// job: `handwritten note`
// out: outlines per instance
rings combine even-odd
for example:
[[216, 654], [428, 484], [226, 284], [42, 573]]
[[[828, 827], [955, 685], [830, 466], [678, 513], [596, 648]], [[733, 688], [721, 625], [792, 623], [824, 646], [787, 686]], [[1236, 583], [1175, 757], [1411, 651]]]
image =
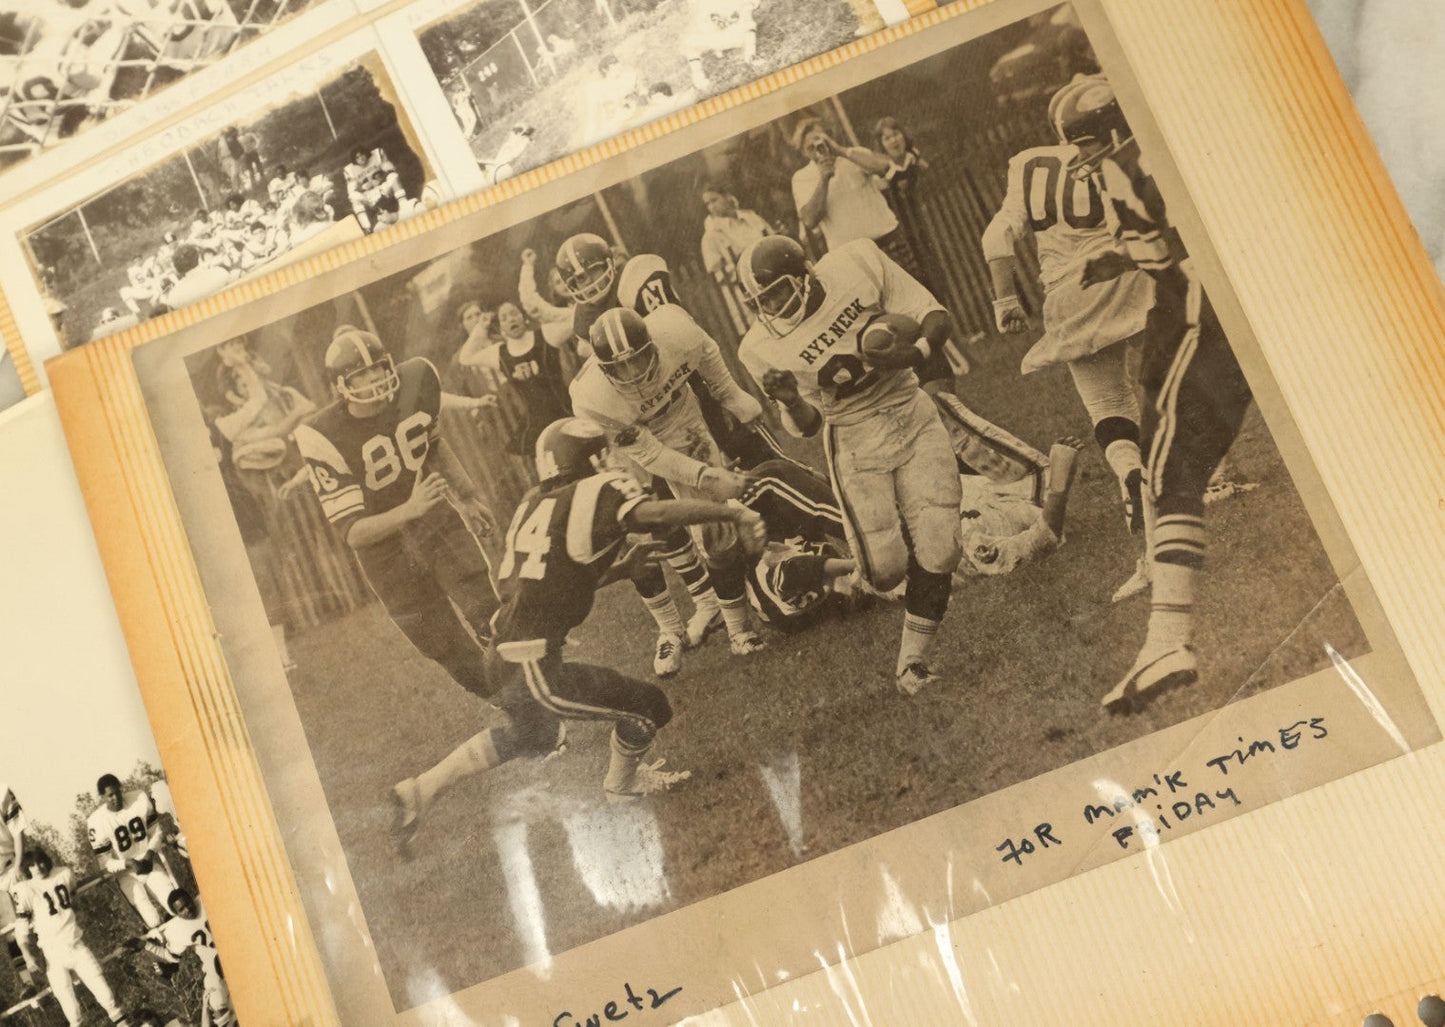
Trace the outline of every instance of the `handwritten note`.
[[1042, 852], [1065, 849], [1073, 838], [1077, 847], [1094, 842], [1097, 824], [1110, 824], [1109, 833], [1121, 850], [1132, 851], [1158, 843], [1162, 836], [1183, 824], [1245, 805], [1247, 800], [1225, 779], [1251, 761], [1285, 759], [1305, 747], [1318, 745], [1330, 736], [1323, 717], [1309, 717], [1284, 726], [1262, 738], [1249, 739], [1239, 736], [1235, 747], [1188, 766], [1158, 772], [1139, 782], [1095, 782], [1095, 795], [1081, 800], [1074, 815], [1064, 823], [1040, 822], [1015, 837], [1006, 837], [995, 847], [1004, 863], [1018, 867]]
[[[552, 1021], [553, 1027], [601, 1027], [605, 1023], [621, 1021], [636, 1013], [658, 1009], [684, 990], [679, 986], [661, 992], [653, 988], [646, 988], [643, 995], [639, 995], [629, 982], [624, 982], [625, 997], [621, 1000], [608, 1000], [600, 1012], [585, 1014], [575, 1014], [570, 1011], [560, 1012]], [[623, 1006], [631, 1006], [630, 1011]]]

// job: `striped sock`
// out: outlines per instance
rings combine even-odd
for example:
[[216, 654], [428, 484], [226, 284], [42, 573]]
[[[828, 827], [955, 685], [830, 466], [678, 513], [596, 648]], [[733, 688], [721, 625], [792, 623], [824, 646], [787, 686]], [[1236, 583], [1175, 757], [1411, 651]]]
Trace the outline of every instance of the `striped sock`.
[[643, 597], [643, 601], [656, 623], [660, 633], [684, 638], [686, 630], [681, 614], [670, 593], [665, 590], [660, 595]]
[[734, 637], [739, 634], [751, 631], [752, 627], [748, 604], [745, 595], [726, 600], [719, 600], [724, 621], [729, 637]]
[[1152, 602], [1145, 647], [1172, 648], [1188, 644], [1192, 640], [1196, 581], [1203, 568], [1206, 542], [1203, 519], [1193, 514], [1160, 514], [1155, 525], [1152, 542]]
[[683, 582], [695, 604], [702, 605], [717, 602], [710, 576], [706, 567], [700, 558], [695, 546], [690, 540], [685, 546], [665, 553], [664, 558]]
[[916, 663], [926, 663], [928, 654], [931, 649], [939, 627], [940, 622], [922, 617], [912, 613], [905, 613], [902, 635], [896, 668], [896, 673], [900, 674], [910, 665]]
[[609, 766], [604, 779], [604, 790], [624, 790], [630, 785], [637, 767], [650, 748], [652, 739], [640, 745], [632, 745], [621, 739], [614, 727], [611, 737]]

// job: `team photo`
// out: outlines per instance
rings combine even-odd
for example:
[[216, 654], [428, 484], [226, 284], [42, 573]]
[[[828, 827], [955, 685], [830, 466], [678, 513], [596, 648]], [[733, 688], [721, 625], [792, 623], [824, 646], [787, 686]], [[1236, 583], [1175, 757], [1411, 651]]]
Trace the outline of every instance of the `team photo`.
[[422, 211], [426, 187], [434, 177], [380, 62], [372, 55], [333, 73], [310, 89], [238, 122], [28, 229], [21, 239], [62, 346], [69, 348], [126, 329], [167, 311], [178, 309], [245, 279], [381, 229]]
[[172, 361], [166, 383], [144, 385], [173, 479], [187, 446], [183, 517], [211, 502], [199, 553], [224, 545], [248, 574], [245, 595], [210, 593], [219, 624], [260, 608], [393, 1005], [414, 1008], [857, 845], [1371, 653], [1372, 641], [1327, 549], [1318, 507], [1275, 437], [1179, 228], [1195, 215], [1166, 201], [1157, 170], [1072, 6], [1064, 4], [893, 66], [823, 98], [738, 115], [738, 131], [521, 218], [499, 219], [417, 263], [297, 301], [238, 335], [193, 334], [140, 371]]

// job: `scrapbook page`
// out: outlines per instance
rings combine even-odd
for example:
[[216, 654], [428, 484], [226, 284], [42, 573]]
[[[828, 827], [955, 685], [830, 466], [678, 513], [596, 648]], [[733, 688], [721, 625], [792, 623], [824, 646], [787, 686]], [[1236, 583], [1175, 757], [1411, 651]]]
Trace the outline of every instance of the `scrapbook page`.
[[[174, 497], [176, 521], [158, 525], [148, 497], [135, 512], [156, 544], [143, 606], [183, 605], [213, 647], [141, 685], [163, 722], [181, 696], [245, 727], [239, 786], [277, 816], [278, 835], [230, 856], [267, 865], [266, 904], [299, 900], [318, 945], [292, 944], [305, 971], [317, 956], [343, 1022], [424, 1023], [456, 1017], [562, 1023], [649, 1012], [663, 1023], [870, 953], [1079, 875], [1227, 831], [1238, 816], [1438, 741], [1439, 732], [1313, 450], [1300, 432], [1297, 380], [1279, 378], [1281, 325], [1244, 316], [1255, 283], [1234, 276], [1162, 128], [1176, 96], [1141, 86], [1113, 6], [1000, 1], [975, 12], [940, 11], [827, 69], [473, 214], [464, 203], [359, 263], [315, 262], [317, 272], [260, 302], [213, 304], [209, 320], [177, 319], [88, 348], [53, 365], [83, 473], [136, 495]], [[96, 467], [98, 421], [78, 412], [92, 394], [155, 433], [118, 467]], [[188, 766], [215, 743], [181, 716], [175, 751]], [[314, 983], [287, 983], [286, 1002], [322, 1002]], [[621, 561], [622, 527], [652, 532]], [[633, 578], [602, 589], [605, 568]]]

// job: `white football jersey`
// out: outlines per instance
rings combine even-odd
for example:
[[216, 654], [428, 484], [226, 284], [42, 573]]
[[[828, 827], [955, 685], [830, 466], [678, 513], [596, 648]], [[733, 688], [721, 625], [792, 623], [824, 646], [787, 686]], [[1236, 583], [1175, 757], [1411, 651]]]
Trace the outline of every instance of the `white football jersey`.
[[1078, 148], [1071, 144], [1029, 148], [1009, 161], [1007, 191], [1001, 207], [982, 236], [984, 255], [988, 260], [1014, 256], [1014, 243], [1032, 234], [1037, 243], [1041, 282], [1046, 289], [1067, 277], [1080, 274], [1086, 261], [1115, 246], [1116, 220], [1092, 176], [1080, 180], [1068, 171], [1068, 163], [1078, 156]]
[[4, 827], [0, 831], [0, 887], [4, 886], [15, 871], [20, 849], [20, 836], [29, 826], [21, 806], [8, 786], [0, 782], [0, 820]]
[[203, 905], [198, 898], [195, 902], [197, 916], [189, 918], [175, 916], [152, 931], [172, 955], [179, 958], [189, 949], [194, 949], [201, 962], [203, 972], [208, 976], [219, 976], [218, 957]]
[[121, 810], [113, 811], [103, 803], [88, 818], [89, 839], [93, 850], [103, 863], [109, 860], [143, 859], [151, 852], [151, 833], [158, 823], [158, 815], [150, 797], [143, 789], [125, 793]]
[[655, 475], [691, 486], [695, 484], [703, 465], [713, 463], [716, 446], [688, 380], [697, 372], [713, 396], [740, 421], [749, 422], [760, 416], [761, 408], [756, 399], [741, 389], [727, 368], [716, 342], [678, 305], [664, 302], [643, 318], [658, 354], [658, 368], [651, 381], [633, 388], [619, 388], [606, 377], [595, 357], [588, 360], [569, 387], [575, 414], [603, 425], [619, 450]]
[[904, 314], [921, 323], [927, 314], [944, 309], [926, 288], [884, 254], [874, 241], [860, 238], [829, 252], [813, 266], [813, 275], [826, 293], [820, 307], [780, 339], [760, 320], [751, 327], [741, 343], [740, 358], [759, 384], [768, 369], [789, 370], [796, 376], [801, 397], [817, 408], [830, 425], [854, 425], [876, 414], [912, 402], [919, 383], [912, 369], [883, 370], [865, 365], [859, 351], [858, 336], [874, 316], [884, 313]]
[[57, 867], [45, 878], [21, 880], [13, 889], [18, 911], [29, 915], [34, 931], [43, 951], [50, 955], [73, 948], [81, 942], [82, 931], [76, 919], [72, 905], [74, 893], [74, 877], [70, 867]]

